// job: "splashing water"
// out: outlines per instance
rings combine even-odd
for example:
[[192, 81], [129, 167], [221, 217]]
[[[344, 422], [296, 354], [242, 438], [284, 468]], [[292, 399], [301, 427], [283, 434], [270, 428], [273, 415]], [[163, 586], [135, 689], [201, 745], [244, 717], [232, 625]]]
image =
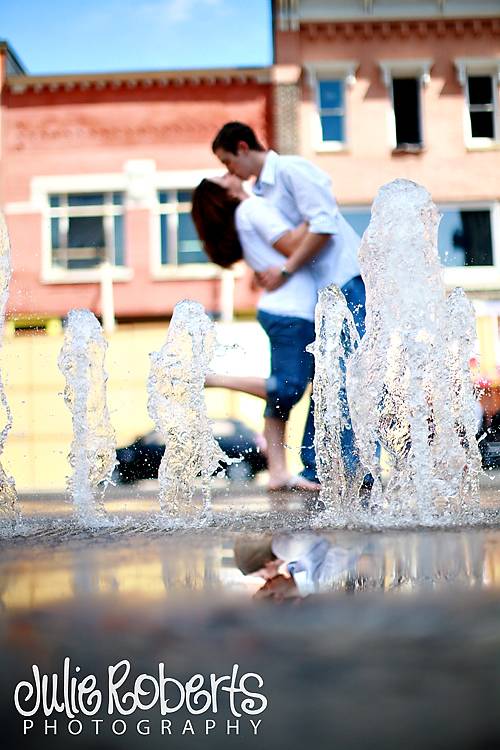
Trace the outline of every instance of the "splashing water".
[[[359, 253], [360, 264], [367, 291], [366, 334], [347, 364], [347, 386], [349, 405], [362, 463], [375, 479], [371, 500], [375, 505], [421, 521], [447, 511], [455, 513], [478, 507], [480, 459], [475, 437], [474, 396], [469, 364], [475, 338], [475, 322], [472, 308], [461, 289], [446, 298], [437, 249], [438, 212], [425, 188], [401, 178], [382, 187], [374, 201], [370, 224], [363, 237]], [[385, 448], [390, 458], [388, 485], [382, 489], [379, 463], [376, 453], [377, 441]]]
[[321, 484], [320, 499], [329, 510], [349, 505], [354, 499], [353, 490], [358, 488], [363, 474], [359, 462], [353, 467], [348, 467], [343, 459], [342, 442], [342, 434], [349, 426], [345, 387], [345, 373], [348, 360], [359, 343], [359, 335], [344, 296], [338, 286], [332, 285], [320, 290], [315, 312], [315, 340], [307, 349], [315, 356], [315, 373], [313, 389], [315, 428], [315, 447], [318, 478]]
[[72, 414], [73, 433], [74, 435], [68, 460], [74, 472], [68, 480], [68, 489], [81, 521], [88, 523], [104, 515], [103, 495], [116, 463], [116, 438], [110, 420], [106, 397], [106, 384], [107, 378], [104, 367], [104, 361], [107, 344], [100, 325], [93, 313], [85, 309], [70, 310], [63, 344], [58, 361], [59, 368], [66, 378], [64, 398]]
[[[5, 312], [9, 291], [9, 287], [12, 271], [10, 256], [10, 243], [4, 215], [0, 213], [0, 348], [2, 343], [5, 318]], [[14, 525], [20, 519], [17, 494], [14, 479], [8, 476], [0, 463], [0, 521], [5, 519]], [[12, 414], [6, 397], [2, 374], [0, 369], [0, 402], [5, 414], [5, 424], [0, 433], [0, 455], [3, 453], [5, 442], [12, 425]]]
[[159, 499], [162, 512], [176, 513], [193, 510], [192, 501], [197, 477], [201, 475], [204, 500], [204, 511], [208, 512], [210, 508], [210, 478], [222, 462], [228, 464], [232, 461], [223, 453], [213, 435], [212, 427], [207, 415], [204, 394], [205, 377], [215, 349], [215, 330], [213, 324], [205, 313], [202, 304], [186, 300], [176, 304], [170, 324], [166, 341], [160, 351], [151, 354], [151, 367], [148, 382], [148, 412], [165, 442], [165, 451], [159, 470], [160, 495]]

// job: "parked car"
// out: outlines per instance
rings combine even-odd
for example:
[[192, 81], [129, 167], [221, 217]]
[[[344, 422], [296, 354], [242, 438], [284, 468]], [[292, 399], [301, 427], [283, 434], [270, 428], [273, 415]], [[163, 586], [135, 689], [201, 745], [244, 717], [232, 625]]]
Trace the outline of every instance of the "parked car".
[[485, 419], [479, 435], [479, 447], [482, 459], [482, 466], [486, 469], [500, 468], [500, 411], [494, 414], [488, 426]]
[[[212, 423], [215, 438], [226, 455], [231, 458], [241, 458], [241, 462], [225, 466], [227, 475], [232, 481], [252, 480], [258, 472], [267, 469], [266, 445], [264, 438], [239, 420], [233, 419], [214, 419]], [[117, 450], [117, 464], [113, 476], [114, 481], [121, 483], [130, 483], [144, 479], [157, 478], [160, 464], [165, 448], [164, 443], [159, 433], [154, 430], [136, 439], [132, 444]]]

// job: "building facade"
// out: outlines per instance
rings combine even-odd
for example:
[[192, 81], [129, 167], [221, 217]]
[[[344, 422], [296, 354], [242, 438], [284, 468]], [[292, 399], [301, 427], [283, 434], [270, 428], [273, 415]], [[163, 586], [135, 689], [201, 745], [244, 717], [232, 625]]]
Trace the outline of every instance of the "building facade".
[[[14, 270], [8, 312], [18, 323], [64, 317], [72, 306], [87, 307], [102, 316], [102, 280], [105, 272], [112, 279], [114, 309], [118, 319], [135, 321], [169, 317], [177, 301], [189, 296], [197, 299], [216, 314], [223, 303], [223, 274], [203, 255], [190, 216], [192, 188], [204, 177], [222, 169], [211, 152], [211, 141], [222, 123], [238, 117], [248, 121], [267, 143], [272, 120], [271, 68], [88, 75], [30, 76], [22, 68], [11, 49], [4, 43], [0, 48], [2, 62], [0, 194], [11, 237]], [[254, 298], [242, 269], [236, 273], [236, 296], [239, 310], [251, 310]]]
[[289, 81], [295, 80], [295, 91], [288, 90], [288, 100], [295, 100], [293, 125], [289, 110], [276, 125], [277, 134], [292, 127], [300, 154], [314, 161], [332, 176], [335, 194], [346, 217], [361, 234], [369, 222], [371, 202], [380, 186], [397, 177], [412, 179], [428, 188], [442, 215], [439, 232], [439, 249], [447, 287], [462, 286], [473, 300], [478, 318], [483, 372], [491, 380], [498, 379], [500, 360], [499, 335], [500, 289], [500, 121], [498, 98], [500, 75], [500, 2], [489, 2], [373, 0], [354, 2], [330, 0], [278, 0], [275, 5], [275, 66], [287, 71]]

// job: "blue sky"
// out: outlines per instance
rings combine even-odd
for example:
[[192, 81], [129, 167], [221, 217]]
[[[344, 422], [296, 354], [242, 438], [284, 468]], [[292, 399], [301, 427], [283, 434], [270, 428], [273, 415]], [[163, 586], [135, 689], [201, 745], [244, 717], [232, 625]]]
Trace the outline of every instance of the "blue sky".
[[8, 40], [30, 74], [137, 70], [264, 65], [271, 63], [271, 37], [270, 0], [0, 0], [0, 39]]

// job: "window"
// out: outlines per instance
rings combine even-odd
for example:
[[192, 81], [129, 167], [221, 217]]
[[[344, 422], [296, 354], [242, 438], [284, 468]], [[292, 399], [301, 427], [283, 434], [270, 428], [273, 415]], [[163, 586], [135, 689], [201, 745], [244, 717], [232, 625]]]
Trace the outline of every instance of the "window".
[[343, 142], [345, 139], [345, 132], [344, 117], [345, 113], [344, 96], [344, 82], [341, 80], [318, 80], [318, 109], [321, 125], [322, 142]]
[[397, 151], [408, 151], [413, 152], [422, 150], [424, 142], [422, 108], [422, 88], [429, 83], [432, 60], [420, 60], [404, 59], [402, 60], [388, 60], [379, 62], [383, 80], [391, 95], [392, 107], [392, 113], [390, 139], [393, 149]]
[[160, 240], [161, 266], [206, 263], [208, 259], [203, 250], [190, 215], [192, 195], [191, 191], [185, 190], [167, 190], [158, 192], [160, 223]]
[[343, 209], [341, 213], [361, 238], [369, 224], [371, 216], [370, 210]]
[[443, 266], [493, 266], [493, 250], [491, 224], [491, 210], [475, 210], [459, 208], [453, 209], [441, 209], [442, 217], [439, 228], [438, 243], [440, 259]]
[[305, 68], [309, 85], [314, 96], [315, 106], [311, 127], [315, 149], [321, 151], [333, 151], [346, 149], [348, 139], [347, 126], [347, 108], [346, 101], [349, 87], [356, 83], [355, 72], [358, 66], [357, 61], [347, 60], [339, 60], [328, 62], [306, 63]]
[[[461, 207], [452, 208], [448, 207], [443, 208], [437, 207], [442, 216], [439, 226], [438, 237], [438, 247], [441, 264], [446, 267], [455, 267], [494, 266], [492, 225], [492, 213], [490, 209], [472, 209]], [[365, 209], [346, 208], [342, 210], [342, 214], [361, 237], [369, 224], [371, 215], [369, 210]]]
[[466, 145], [472, 148], [489, 148], [494, 141], [499, 139], [498, 110], [498, 100], [497, 89], [500, 78], [500, 60], [496, 58], [462, 58], [454, 60], [458, 79], [464, 90], [464, 131]]
[[68, 270], [97, 268], [102, 262], [107, 261], [116, 266], [124, 266], [123, 197], [122, 192], [86, 193], [49, 194], [49, 203], [51, 263], [52, 268]]
[[419, 80], [415, 78], [393, 78], [392, 83], [393, 102], [396, 133], [396, 148], [404, 148], [408, 146], [422, 146], [420, 107], [420, 87]]
[[477, 76], [467, 76], [467, 98], [470, 121], [471, 138], [484, 138], [495, 139], [495, 101], [493, 84], [493, 80], [491, 76]]

